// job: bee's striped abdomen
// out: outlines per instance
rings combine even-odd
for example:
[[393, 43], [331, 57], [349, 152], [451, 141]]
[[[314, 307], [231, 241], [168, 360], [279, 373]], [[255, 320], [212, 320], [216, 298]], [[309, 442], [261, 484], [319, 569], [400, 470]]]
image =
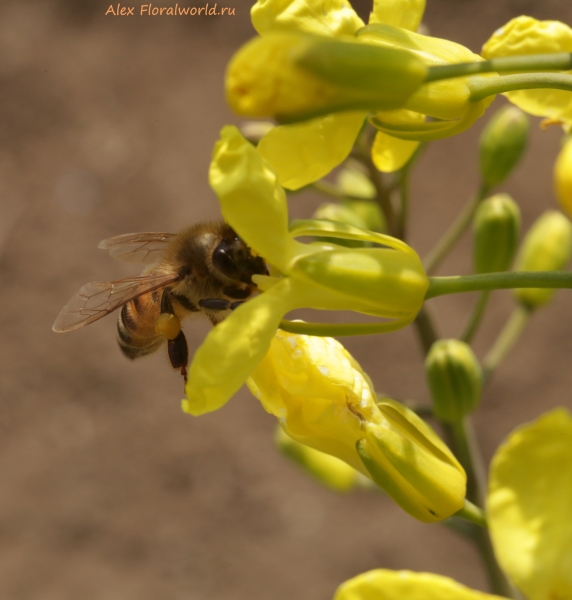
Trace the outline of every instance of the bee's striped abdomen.
[[142, 295], [130, 301], [123, 306], [119, 314], [117, 327], [118, 333], [118, 342], [123, 354], [132, 359], [149, 354], [155, 351], [165, 342], [164, 338], [155, 332], [155, 323], [160, 312], [160, 304], [161, 292], [155, 291]]

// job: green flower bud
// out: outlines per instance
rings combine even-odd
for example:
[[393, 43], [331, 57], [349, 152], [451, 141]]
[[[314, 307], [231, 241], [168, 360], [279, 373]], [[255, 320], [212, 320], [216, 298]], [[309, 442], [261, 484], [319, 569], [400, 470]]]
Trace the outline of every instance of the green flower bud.
[[228, 67], [226, 79], [227, 100], [234, 111], [243, 116], [274, 117], [283, 122], [303, 120], [334, 112], [356, 110], [390, 110], [398, 108], [422, 85], [427, 69], [422, 60], [409, 51], [398, 48], [384, 48], [365, 42], [348, 39], [334, 39], [295, 32], [274, 32], [250, 41], [235, 54]]
[[374, 200], [376, 196], [376, 190], [374, 185], [371, 180], [363, 170], [353, 161], [348, 161], [340, 171], [336, 179], [336, 182], [344, 194], [356, 198], [362, 198], [365, 200]]
[[385, 398], [378, 403], [378, 409], [386, 420], [385, 424], [364, 423], [365, 438], [356, 442], [356, 450], [362, 462], [373, 481], [398, 503], [403, 509], [416, 518], [424, 522], [434, 522], [450, 516], [462, 508], [464, 501], [466, 482], [466, 473], [447, 447], [429, 427], [412, 411], [390, 399]]
[[433, 402], [433, 410], [435, 415], [442, 420], [448, 422], [456, 422], [460, 420], [466, 415], [475, 410], [479, 403], [482, 389], [482, 375], [481, 368], [469, 345], [464, 342], [454, 339], [436, 341], [428, 353], [425, 364], [427, 378]]
[[527, 144], [529, 124], [527, 115], [515, 106], [507, 106], [496, 112], [485, 127], [480, 139], [480, 171], [483, 182], [490, 187], [497, 185], [506, 179], [521, 158]]
[[[343, 223], [364, 229], [368, 228], [364, 220], [349, 207], [342, 204], [334, 203], [324, 203], [315, 211], [312, 218]], [[348, 247], [367, 247], [372, 245], [367, 242], [362, 242], [354, 240], [349, 240], [329, 238], [321, 238], [321, 240]]]
[[340, 171], [336, 179], [336, 183], [340, 187], [343, 194], [349, 197], [342, 200], [342, 204], [351, 209], [353, 213], [359, 216], [364, 223], [363, 227], [371, 231], [380, 232], [385, 232], [387, 229], [384, 216], [379, 205], [375, 200], [376, 192], [374, 185], [364, 171], [352, 162], [348, 162]]
[[498, 194], [487, 199], [480, 204], [476, 212], [473, 224], [474, 237], [473, 254], [474, 271], [479, 274], [486, 273], [504, 271], [509, 269], [517, 249], [521, 219], [519, 206], [506, 194]]
[[276, 431], [275, 442], [278, 448], [290, 459], [312, 477], [327, 487], [339, 492], [347, 492], [355, 488], [359, 478], [363, 476], [345, 462], [335, 457], [310, 447], [295, 440], [283, 431], [282, 427], [278, 426]]
[[364, 228], [371, 231], [383, 233], [387, 231], [385, 219], [379, 205], [375, 201], [365, 200], [343, 199], [342, 204], [347, 207], [365, 223]]
[[[523, 240], [515, 267], [515, 271], [541, 271], [562, 270], [569, 261], [572, 250], [572, 226], [566, 217], [557, 211], [546, 211], [532, 226]], [[515, 295], [519, 302], [530, 308], [536, 308], [546, 304], [552, 299], [555, 290], [542, 288], [524, 288], [514, 290]]]

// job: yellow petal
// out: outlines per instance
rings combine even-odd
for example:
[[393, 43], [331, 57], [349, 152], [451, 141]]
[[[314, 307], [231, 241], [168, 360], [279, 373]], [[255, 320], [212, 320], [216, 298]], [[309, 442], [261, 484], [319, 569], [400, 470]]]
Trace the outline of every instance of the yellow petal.
[[330, 36], [353, 35], [357, 29], [364, 26], [363, 22], [351, 7], [347, 0], [325, 0], [309, 2], [305, 0], [258, 0], [251, 10], [251, 17], [253, 25], [259, 34], [263, 35], [268, 32], [282, 30], [294, 30], [321, 35]]
[[373, 10], [370, 15], [369, 24], [379, 23], [416, 31], [421, 23], [426, 4], [425, 0], [374, 0]]
[[[483, 46], [482, 54], [484, 58], [489, 59], [497, 57], [564, 52], [572, 52], [572, 29], [563, 23], [556, 21], [539, 21], [529, 16], [521, 16], [511, 20], [504, 26], [498, 29]], [[506, 93], [508, 99], [523, 110], [535, 116], [542, 116], [572, 124], [572, 93], [567, 91], [546, 89], [540, 90], [524, 90]]]
[[557, 409], [516, 430], [498, 450], [491, 465], [488, 505], [488, 522], [497, 558], [504, 569], [529, 600], [562, 600], [572, 597], [572, 416], [564, 409]]
[[556, 194], [561, 207], [571, 219], [572, 217], [572, 140], [568, 139], [560, 151], [554, 169], [554, 178]]
[[349, 112], [320, 117], [304, 123], [274, 127], [262, 140], [258, 147], [260, 153], [268, 162], [277, 175], [279, 184], [288, 189], [298, 189], [325, 176], [349, 155], [367, 113], [363, 112]]
[[285, 311], [283, 294], [288, 284], [288, 280], [284, 280], [265, 293], [247, 302], [235, 310], [227, 319], [215, 326], [195, 354], [190, 366], [188, 380], [185, 388], [187, 399], [183, 401], [183, 410], [195, 416], [220, 409], [240, 387], [266, 354], [281, 318]]
[[[404, 140], [397, 138], [380, 131], [378, 131], [375, 137], [372, 149], [372, 159], [377, 169], [383, 172], [393, 172], [402, 168], [410, 158], [419, 144], [419, 142]], [[387, 123], [401, 124], [406, 123], [423, 123], [425, 119], [425, 115], [406, 110], [399, 110], [383, 113], [377, 113], [377, 116]]]
[[286, 268], [289, 254], [296, 246], [288, 232], [288, 209], [284, 191], [278, 184], [274, 173], [255, 148], [242, 136], [235, 126], [227, 126], [222, 129], [220, 139], [215, 146], [209, 174], [210, 184], [218, 196], [224, 218], [247, 244], [271, 263], [279, 268]]
[[374, 395], [369, 380], [342, 345], [334, 339], [290, 334], [279, 330], [273, 339], [268, 353], [260, 364], [253, 372], [248, 382], [249, 387], [267, 411], [277, 417], [287, 434], [297, 441], [339, 458], [367, 476], [367, 472], [356, 453], [355, 444], [363, 435], [360, 420], [352, 410], [352, 406], [359, 406], [365, 417], [373, 419], [379, 418]]
[[449, 578], [429, 573], [416, 573], [409, 571], [393, 571], [377, 569], [362, 574], [347, 581], [340, 586], [334, 596], [334, 600], [496, 600], [503, 600], [499, 597], [476, 591], [461, 585]]

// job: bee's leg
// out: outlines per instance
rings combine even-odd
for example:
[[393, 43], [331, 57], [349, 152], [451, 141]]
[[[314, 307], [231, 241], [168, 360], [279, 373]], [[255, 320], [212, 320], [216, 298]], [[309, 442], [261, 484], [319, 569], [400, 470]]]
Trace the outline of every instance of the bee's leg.
[[[186, 384], [187, 380], [188, 348], [186, 339], [182, 331], [180, 331], [174, 339], [168, 339], [168, 354], [171, 364], [174, 369], [179, 369]], [[169, 290], [164, 289], [161, 300], [161, 314], [168, 314], [176, 316], [171, 302]]]
[[161, 298], [161, 308], [160, 313], [175, 314], [172, 304], [170, 296], [170, 289], [164, 289]]
[[223, 311], [229, 309], [231, 303], [227, 300], [215, 298], [210, 299], [201, 299], [198, 303], [200, 307], [208, 310], [215, 311]]
[[186, 384], [187, 381], [187, 369], [186, 369], [188, 362], [188, 348], [186, 338], [181, 330], [176, 338], [172, 340], [168, 340], [168, 353], [171, 364], [174, 369], [180, 369], [181, 374], [183, 377]]

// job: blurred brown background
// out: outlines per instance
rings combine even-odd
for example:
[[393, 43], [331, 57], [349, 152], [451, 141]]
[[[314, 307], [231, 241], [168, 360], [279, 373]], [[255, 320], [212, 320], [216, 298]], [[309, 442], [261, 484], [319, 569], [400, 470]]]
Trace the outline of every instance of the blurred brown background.
[[[162, 353], [131, 364], [117, 350], [113, 316], [66, 336], [51, 332], [53, 319], [69, 297], [87, 281], [121, 278], [137, 271], [113, 261], [95, 247], [100, 239], [132, 231], [175, 231], [194, 221], [218, 217], [217, 202], [206, 181], [211, 149], [222, 125], [238, 121], [225, 106], [222, 87], [225, 63], [240, 43], [252, 36], [248, 0], [224, 0], [218, 4], [235, 7], [235, 17], [104, 17], [109, 4], [101, 0], [0, 1], [0, 372], [0, 600], [156, 600], [329, 599], [343, 580], [374, 567], [438, 572], [480, 589], [486, 586], [477, 557], [469, 545], [441, 526], [417, 523], [382, 495], [362, 493], [338, 497], [309, 480], [274, 451], [272, 437], [275, 423], [244, 389], [220, 412], [195, 419], [181, 413], [182, 383]], [[561, 291], [552, 305], [539, 313], [490, 386], [475, 421], [487, 460], [508, 431], [555, 405], [572, 406], [570, 295]], [[477, 185], [475, 141], [486, 118], [469, 132], [430, 147], [414, 173], [411, 242], [421, 254], [426, 253]], [[572, 6], [565, 0], [429, 0], [425, 21], [433, 35], [453, 39], [476, 51], [495, 29], [520, 13], [572, 23]], [[373, 377], [380, 392], [427, 401], [421, 357], [412, 328], [384, 336], [347, 340], [347, 345]], [[543, 133], [534, 120], [529, 153], [517, 173], [504, 187], [521, 203], [526, 227], [544, 210], [554, 206], [550, 174], [562, 132], [555, 127]], [[455, 335], [474, 299], [467, 295], [434, 302], [443, 335]], [[481, 357], [511, 310], [511, 294], [500, 292], [475, 345]], [[440, 272], [469, 272], [468, 237]], [[292, 215], [309, 216], [319, 200], [307, 193], [292, 199]], [[195, 322], [186, 327], [193, 351], [209, 329], [205, 323]], [[355, 5], [364, 17], [369, 3], [362, 1]]]

